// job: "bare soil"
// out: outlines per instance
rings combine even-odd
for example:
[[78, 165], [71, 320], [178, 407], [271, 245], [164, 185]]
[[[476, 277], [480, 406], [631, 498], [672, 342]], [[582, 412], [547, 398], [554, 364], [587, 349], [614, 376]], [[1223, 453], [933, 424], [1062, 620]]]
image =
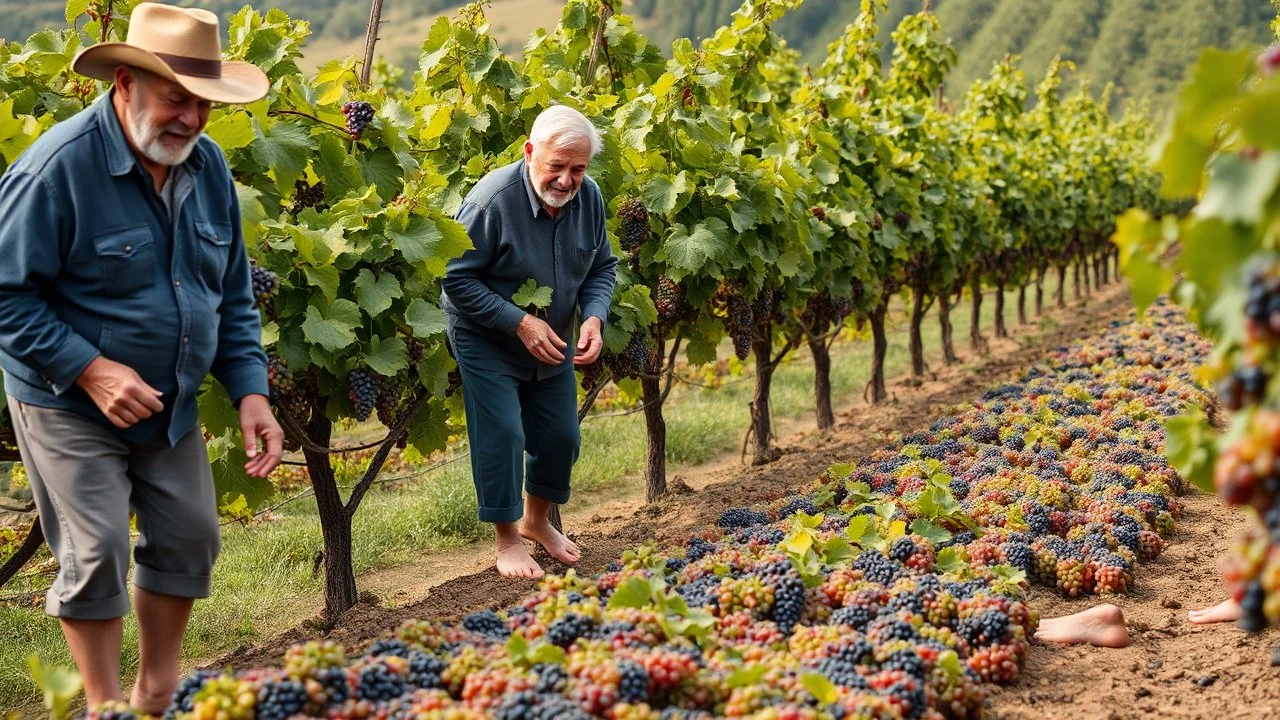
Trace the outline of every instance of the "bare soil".
[[[1119, 651], [1034, 644], [1025, 672], [1013, 686], [991, 689], [988, 716], [1003, 718], [1126, 718], [1139, 716], [1249, 718], [1280, 718], [1280, 668], [1270, 667], [1270, 647], [1280, 641], [1277, 633], [1249, 636], [1230, 626], [1193, 626], [1185, 620], [1186, 609], [1212, 604], [1223, 596], [1217, 562], [1243, 527], [1244, 516], [1210, 496], [1199, 494], [1186, 498], [1186, 512], [1161, 559], [1139, 570], [1137, 588], [1131, 595], [1113, 600], [1127, 615], [1132, 645]], [[1131, 314], [1128, 293], [1113, 283], [1084, 303], [1046, 312], [1046, 320], [1013, 330], [1011, 339], [988, 338], [990, 354], [968, 359], [952, 368], [937, 367], [924, 382], [899, 377], [891, 386], [891, 402], [876, 408], [855, 398], [838, 412], [836, 429], [826, 436], [791, 423], [782, 428], [782, 459], [766, 466], [745, 468], [732, 456], [671, 478], [672, 495], [659, 503], [644, 505], [642, 483], [633, 483], [589, 506], [565, 512], [565, 525], [585, 552], [578, 572], [594, 573], [625, 550], [652, 540], [665, 547], [681, 545], [692, 532], [711, 523], [724, 508], [766, 502], [795, 492], [833, 463], [861, 458], [897, 434], [926, 427], [956, 404], [976, 398], [984, 389], [1017, 376], [1051, 350], [1104, 330], [1108, 323]], [[452, 621], [480, 608], [509, 606], [536, 585], [501, 578], [492, 566], [492, 548], [485, 542], [463, 548], [432, 553], [412, 564], [361, 577], [363, 602], [344, 615], [327, 635], [316, 622], [307, 623], [260, 644], [240, 648], [208, 665], [241, 667], [278, 662], [288, 645], [324, 636], [355, 648], [387, 633], [408, 618]], [[1037, 588], [1030, 599], [1043, 618], [1090, 608], [1098, 599], [1067, 600]], [[540, 558], [549, 573], [565, 570], [545, 556]]]

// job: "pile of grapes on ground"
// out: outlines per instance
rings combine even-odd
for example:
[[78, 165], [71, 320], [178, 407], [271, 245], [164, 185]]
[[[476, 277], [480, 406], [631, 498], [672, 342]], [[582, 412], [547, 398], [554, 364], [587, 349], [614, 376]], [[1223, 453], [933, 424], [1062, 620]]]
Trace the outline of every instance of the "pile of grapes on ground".
[[1142, 323], [1119, 323], [1086, 343], [1057, 351], [1022, 377], [858, 462], [832, 467], [805, 492], [758, 508], [733, 508], [674, 551], [647, 546], [628, 552], [595, 577], [549, 576], [516, 606], [474, 612], [457, 624], [412, 620], [355, 656], [331, 642], [313, 642], [290, 649], [280, 667], [231, 673], [200, 672], [185, 679], [165, 718], [436, 718], [689, 720], [706, 717], [848, 719], [974, 718], [982, 715], [985, 684], [1011, 682], [1021, 669], [1039, 618], [1024, 600], [1030, 583], [1042, 583], [1068, 595], [1121, 593], [1132, 587], [1139, 564], [1157, 556], [1178, 515], [1182, 482], [1163, 459], [1161, 420], [1206, 399], [1190, 375], [1208, 349], [1181, 316], [1159, 303]]

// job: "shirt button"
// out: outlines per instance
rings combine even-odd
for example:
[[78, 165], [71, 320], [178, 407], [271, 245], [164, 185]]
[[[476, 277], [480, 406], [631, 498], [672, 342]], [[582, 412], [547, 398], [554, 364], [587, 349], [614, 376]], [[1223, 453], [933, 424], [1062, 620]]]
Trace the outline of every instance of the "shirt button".
[[183, 343], [185, 344], [189, 344], [190, 340], [189, 336], [184, 336], [183, 339]]
[[177, 287], [181, 287], [181, 283], [182, 284], [180, 280], [175, 280], [175, 286]]
[[131, 252], [132, 250], [132, 246], [130, 245], [125, 245], [124, 248], [125, 252]]

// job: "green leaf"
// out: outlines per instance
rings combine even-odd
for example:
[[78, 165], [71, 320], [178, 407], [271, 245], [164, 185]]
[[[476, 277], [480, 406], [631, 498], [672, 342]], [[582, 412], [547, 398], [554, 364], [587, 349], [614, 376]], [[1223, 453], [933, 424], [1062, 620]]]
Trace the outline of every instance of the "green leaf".
[[1198, 217], [1217, 217], [1229, 223], [1235, 222], [1253, 224], [1262, 219], [1267, 202], [1274, 194], [1280, 175], [1280, 151], [1266, 151], [1256, 159], [1249, 159], [1236, 154], [1222, 153], [1214, 157], [1209, 164], [1209, 183], [1202, 199], [1195, 212]]
[[34, 654], [27, 657], [28, 667], [32, 681], [42, 692], [44, 705], [54, 720], [60, 720], [67, 715], [71, 703], [78, 694], [82, 686], [82, 678], [75, 670], [56, 665], [46, 665]]
[[729, 689], [749, 687], [757, 685], [762, 681], [768, 670], [767, 666], [762, 664], [753, 664], [736, 670], [725, 679], [725, 684]]
[[822, 552], [823, 562], [833, 567], [843, 567], [855, 560], [856, 554], [852, 546], [844, 537], [836, 535], [823, 544]]
[[911, 525], [911, 532], [927, 539], [936, 545], [942, 542], [949, 540], [952, 536], [950, 532], [925, 519], [921, 518], [913, 521]]
[[243, 111], [232, 111], [221, 116], [207, 125], [205, 131], [219, 146], [225, 153], [250, 145], [257, 136], [251, 116]]
[[68, 0], [65, 9], [65, 19], [69, 24], [75, 22], [78, 17], [86, 13], [90, 4], [90, 0]]
[[531, 665], [546, 664], [551, 664], [564, 665], [567, 661], [567, 654], [565, 650], [550, 643], [539, 643], [528, 656], [528, 661]]
[[416, 298], [410, 302], [405, 319], [412, 329], [416, 338], [423, 339], [444, 332], [447, 326], [447, 322], [443, 310], [436, 305], [420, 298]]
[[507, 644], [507, 651], [512, 661], [518, 664], [526, 660], [527, 655], [529, 648], [529, 644], [525, 637], [518, 633], [513, 633], [509, 638]]
[[621, 608], [645, 608], [649, 603], [651, 594], [650, 585], [644, 578], [632, 577], [620, 585], [609, 598], [608, 607], [612, 609]]
[[252, 119], [252, 126], [256, 138], [248, 147], [255, 162], [260, 166], [275, 171], [278, 187], [291, 187], [294, 181], [304, 170], [311, 154], [316, 148], [316, 144], [306, 129], [290, 121], [276, 121], [268, 129], [264, 129], [257, 119]]
[[400, 337], [394, 337], [384, 340], [374, 337], [371, 342], [370, 350], [366, 360], [368, 367], [383, 376], [392, 377], [402, 370], [408, 367], [407, 345]]
[[361, 270], [356, 280], [356, 294], [358, 303], [369, 317], [376, 318], [392, 306], [394, 300], [401, 298], [403, 294], [399, 281], [391, 272], [384, 273], [379, 276], [366, 268]]
[[839, 698], [836, 688], [825, 676], [815, 672], [807, 672], [800, 675], [801, 682], [808, 691], [823, 705], [829, 705], [836, 702]]
[[354, 330], [361, 325], [361, 316], [358, 306], [353, 302], [343, 299], [337, 299], [324, 311], [313, 305], [308, 306], [302, 328], [307, 341], [319, 345], [329, 352], [333, 352], [346, 348], [356, 341]]
[[323, 265], [319, 266], [304, 266], [303, 271], [309, 282], [320, 289], [327, 300], [331, 301], [336, 300], [340, 284], [340, 277], [338, 269], [331, 265]]
[[866, 540], [869, 534], [873, 540], [875, 536], [872, 517], [868, 515], [860, 514], [851, 517], [845, 532], [846, 537], [853, 543], [863, 547], [867, 545]]
[[658, 259], [667, 262], [673, 267], [681, 271], [680, 277], [699, 272], [707, 262], [718, 262], [727, 244], [727, 225], [717, 218], [710, 218], [689, 229], [679, 223], [673, 224], [670, 232], [664, 240], [657, 254]]
[[274, 494], [274, 488], [269, 480], [250, 476], [244, 471], [244, 466], [248, 461], [238, 431], [228, 431], [207, 442], [207, 451], [215, 484], [215, 493], [223, 505], [229, 505], [242, 495], [250, 508], [258, 508]]
[[1155, 261], [1151, 260], [1144, 256], [1134, 256], [1124, 269], [1124, 274], [1128, 277], [1132, 300], [1139, 314], [1143, 313], [1148, 306], [1172, 288], [1174, 281], [1173, 271]]
[[836, 463], [829, 466], [826, 474], [831, 478], [838, 480], [846, 478], [857, 470], [857, 463], [847, 462], [843, 463]]
[[543, 309], [550, 307], [553, 295], [552, 287], [540, 286], [534, 278], [528, 278], [513, 295], [511, 301], [517, 306], [523, 308], [533, 307]]
[[662, 215], [668, 215], [675, 209], [680, 194], [688, 190], [688, 181], [685, 173], [681, 172], [675, 176], [659, 175], [653, 177], [643, 190], [641, 194], [647, 209], [652, 212]]
[[812, 533], [801, 528], [798, 528], [791, 531], [791, 533], [780, 543], [778, 547], [790, 555], [800, 557], [804, 556], [812, 547], [814, 543], [814, 538]]
[[968, 567], [967, 563], [961, 556], [959, 548], [953, 546], [945, 548], [938, 552], [936, 563], [937, 568], [945, 573], [956, 573], [961, 572]]

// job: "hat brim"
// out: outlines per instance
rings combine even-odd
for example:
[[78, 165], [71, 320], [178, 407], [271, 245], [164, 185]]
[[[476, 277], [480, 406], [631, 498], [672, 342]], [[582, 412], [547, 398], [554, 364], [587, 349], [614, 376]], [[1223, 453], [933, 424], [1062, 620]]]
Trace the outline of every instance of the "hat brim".
[[270, 89], [270, 81], [263, 71], [251, 63], [232, 61], [221, 63], [221, 78], [199, 77], [175, 73], [164, 61], [149, 51], [121, 42], [108, 42], [94, 45], [80, 51], [72, 63], [73, 72], [110, 83], [114, 80], [115, 70], [120, 65], [139, 67], [180, 85], [193, 95], [213, 102], [227, 104], [244, 104], [256, 101], [266, 96]]

